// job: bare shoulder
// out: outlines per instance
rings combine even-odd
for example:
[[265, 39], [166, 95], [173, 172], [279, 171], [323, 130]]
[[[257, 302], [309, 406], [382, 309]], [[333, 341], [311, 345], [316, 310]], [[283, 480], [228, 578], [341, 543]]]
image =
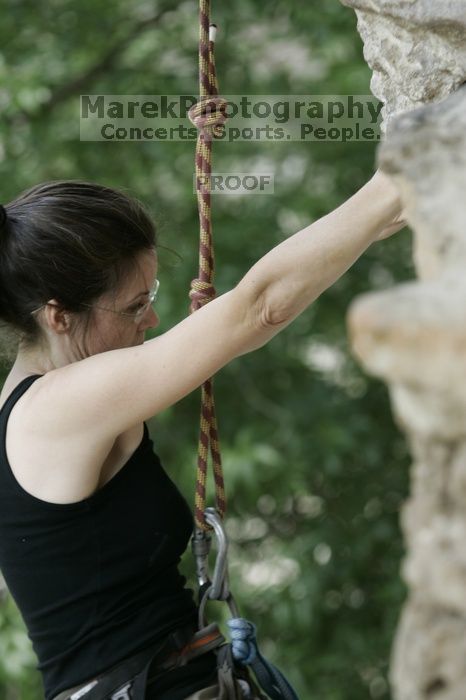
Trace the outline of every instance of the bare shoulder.
[[41, 430], [45, 430], [48, 419], [45, 409], [52, 407], [55, 423], [48, 429], [57, 429], [61, 435], [91, 436], [94, 441], [100, 436], [104, 444], [147, 420], [193, 391], [232, 359], [263, 345], [275, 331], [260, 327], [240, 292], [228, 292], [186, 318], [168, 331], [140, 345], [102, 352], [48, 373], [30, 400], [36, 402], [35, 415], [43, 416]]
[[[112, 479], [125, 464], [141, 442], [143, 434], [143, 425], [136, 426], [113, 439], [107, 439], [101, 433], [85, 436], [77, 429], [74, 434], [70, 431], [63, 435], [54, 427], [60, 423], [48, 390], [49, 380], [47, 374], [35, 381], [13, 406], [7, 423], [6, 440], [6, 451], [9, 464], [17, 482], [29, 494], [47, 502], [63, 504], [77, 502], [90, 496]], [[0, 401], [0, 408], [15, 386], [11, 382], [5, 384]]]
[[[105, 461], [109, 459], [108, 474], [112, 472], [141, 437], [142, 423], [190, 393], [235, 357], [262, 346], [278, 331], [260, 322], [260, 310], [251, 301], [254, 297], [243, 284], [215, 299], [165, 333], [140, 345], [103, 352], [54, 370], [35, 381], [13, 409], [7, 444], [15, 453], [18, 464], [25, 463], [32, 452], [41, 464], [54, 464], [55, 468], [47, 468], [44, 478], [37, 469], [32, 477], [34, 489], [65, 499], [64, 489], [76, 494], [94, 490], [106, 475]], [[27, 436], [27, 444], [21, 436], [25, 429]], [[70, 486], [64, 487], [64, 474]]]

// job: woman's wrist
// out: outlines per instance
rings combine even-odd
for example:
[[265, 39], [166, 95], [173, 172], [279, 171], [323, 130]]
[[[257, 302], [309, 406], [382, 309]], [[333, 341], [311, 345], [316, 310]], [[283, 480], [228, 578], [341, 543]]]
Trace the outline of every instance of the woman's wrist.
[[369, 181], [366, 186], [369, 190], [370, 196], [376, 198], [376, 201], [382, 206], [385, 223], [391, 222], [402, 212], [402, 203], [400, 193], [398, 189], [391, 178], [380, 170], [377, 170]]

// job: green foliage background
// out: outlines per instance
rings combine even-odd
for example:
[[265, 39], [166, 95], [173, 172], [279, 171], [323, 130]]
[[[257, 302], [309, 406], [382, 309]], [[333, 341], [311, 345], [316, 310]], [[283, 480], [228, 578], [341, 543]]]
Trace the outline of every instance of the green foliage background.
[[[391, 645], [405, 590], [398, 573], [403, 550], [398, 520], [400, 505], [408, 494], [406, 442], [393, 422], [386, 386], [364, 374], [350, 354], [345, 323], [348, 304], [360, 293], [386, 287], [413, 276], [408, 232], [372, 246], [351, 270], [265, 348], [232, 362], [216, 377], [216, 392], [229, 501], [228, 527], [232, 538], [231, 579], [243, 613], [257, 621], [263, 651], [287, 673], [304, 700], [389, 699], [388, 668]], [[192, 183], [195, 142], [96, 143], [79, 141], [79, 94], [197, 94], [197, 3], [136, 0], [47, 0], [0, 0], [0, 199], [5, 203], [27, 187], [48, 179], [87, 179], [126, 189], [149, 205], [159, 228], [162, 292], [159, 307], [162, 333], [187, 313], [189, 281], [197, 274], [197, 209]], [[223, 94], [369, 94], [370, 72], [364, 61], [354, 13], [336, 1], [237, 0], [233, 3], [214, 2], [212, 19], [220, 26], [215, 58]], [[370, 142], [244, 143], [214, 145], [214, 169], [220, 172], [268, 170], [275, 173], [275, 196], [213, 197], [218, 293], [230, 289], [262, 254], [285, 238], [337, 206], [372, 176], [376, 148]], [[191, 502], [193, 495], [199, 395], [197, 391], [150, 422], [151, 434], [168, 471]], [[13, 601], [9, 597], [0, 608], [0, 700], [34, 700], [41, 697], [41, 686], [32, 649]], [[193, 571], [189, 555], [184, 563], [187, 574]]]

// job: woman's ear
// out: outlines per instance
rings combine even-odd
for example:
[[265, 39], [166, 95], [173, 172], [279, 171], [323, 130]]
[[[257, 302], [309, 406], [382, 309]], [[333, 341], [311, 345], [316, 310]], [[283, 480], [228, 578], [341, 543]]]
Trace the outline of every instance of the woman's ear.
[[56, 333], [68, 333], [71, 328], [71, 321], [70, 312], [66, 311], [60, 303], [55, 299], [50, 299], [45, 305], [43, 311], [43, 317], [44, 321], [50, 329]]

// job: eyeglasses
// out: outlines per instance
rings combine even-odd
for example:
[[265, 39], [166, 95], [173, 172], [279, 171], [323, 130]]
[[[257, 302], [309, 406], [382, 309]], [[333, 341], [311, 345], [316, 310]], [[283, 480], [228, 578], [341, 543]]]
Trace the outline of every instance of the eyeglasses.
[[133, 318], [134, 322], [137, 323], [143, 318], [149, 308], [155, 301], [157, 297], [160, 285], [159, 279], [156, 279], [153, 287], [149, 294], [148, 301], [143, 303], [139, 302], [135, 303], [132, 311], [132, 307], [127, 311], [123, 311], [101, 306], [99, 305], [82, 303], [81, 305], [90, 308], [95, 308], [115, 313], [119, 315]]
[[[131, 317], [134, 321], [134, 323], [139, 323], [146, 313], [149, 308], [155, 301], [157, 297], [160, 285], [160, 281], [156, 279], [153, 287], [149, 294], [148, 301], [143, 303], [142, 302], [138, 302], [133, 305], [133, 311], [131, 308], [127, 311], [118, 310], [93, 304], [81, 303], [81, 306], [89, 308], [95, 308], [111, 312], [123, 316]], [[41, 310], [46, 305], [58, 306], [52, 302], [48, 302], [30, 313], [34, 314]]]

